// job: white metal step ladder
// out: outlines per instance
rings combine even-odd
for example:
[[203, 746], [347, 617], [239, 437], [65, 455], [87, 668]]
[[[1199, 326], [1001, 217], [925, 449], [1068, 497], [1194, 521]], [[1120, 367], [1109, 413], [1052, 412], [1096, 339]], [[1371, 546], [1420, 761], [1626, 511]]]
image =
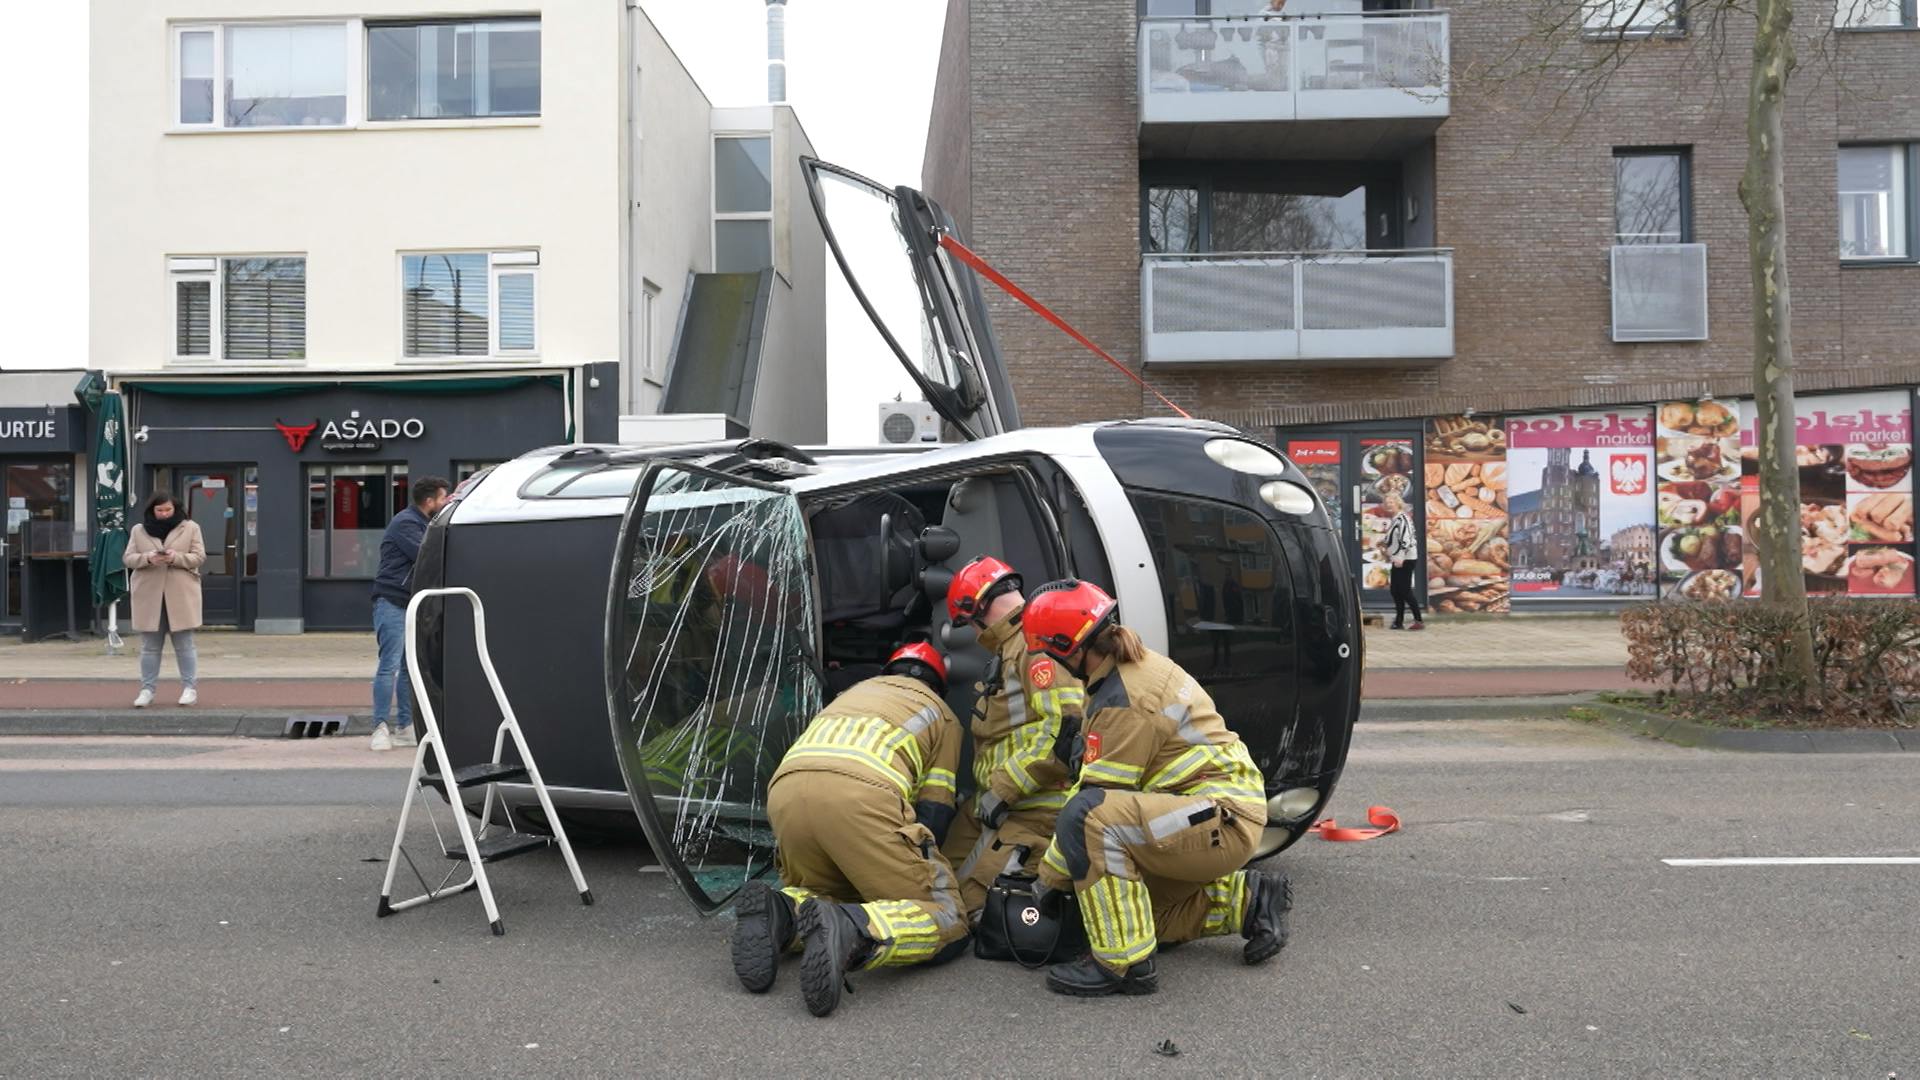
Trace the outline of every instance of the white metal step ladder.
[[[469, 588], [432, 588], [414, 594], [407, 608], [405, 626], [405, 660], [414, 695], [416, 719], [424, 722], [389, 858], [376, 916], [380, 917], [478, 888], [494, 935], [505, 932], [487, 876], [487, 865], [555, 844], [560, 849], [583, 903], [590, 906], [594, 900], [492, 663], [487, 642], [482, 600]], [[456, 770], [452, 766], [420, 667], [415, 634], [419, 607], [425, 599], [462, 596], [472, 605], [476, 653], [502, 717], [497, 729], [491, 761]], [[431, 885], [402, 846], [414, 800], [419, 799], [444, 856], [455, 864], [438, 886]], [[527, 782], [533, 788], [553, 836], [549, 837], [515, 831], [510, 810], [501, 799], [502, 831], [495, 832], [492, 817], [498, 783]], [[458, 847], [448, 847], [424, 792], [429, 787], [443, 793], [451, 804], [460, 842]], [[392, 900], [395, 875], [404, 858], [425, 892], [399, 901]], [[486, 789], [477, 833], [460, 792], [482, 785]], [[501, 760], [507, 737], [511, 736], [520, 763]], [[452, 883], [462, 864], [471, 868], [465, 881]]]

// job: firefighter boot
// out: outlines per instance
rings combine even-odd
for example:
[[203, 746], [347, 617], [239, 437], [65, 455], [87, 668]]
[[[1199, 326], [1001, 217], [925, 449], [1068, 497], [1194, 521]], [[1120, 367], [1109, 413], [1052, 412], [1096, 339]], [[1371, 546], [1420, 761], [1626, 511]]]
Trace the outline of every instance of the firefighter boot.
[[795, 931], [795, 905], [791, 898], [762, 881], [750, 881], [741, 890], [735, 908], [736, 922], [732, 933], [731, 948], [733, 967], [744, 988], [753, 993], [764, 993], [774, 984], [780, 960], [792, 945]]
[[1243, 949], [1243, 961], [1250, 966], [1263, 963], [1279, 953], [1286, 945], [1289, 937], [1288, 914], [1293, 906], [1290, 883], [1285, 873], [1275, 870], [1250, 872], [1248, 904], [1241, 931], [1246, 943]]
[[1049, 969], [1045, 985], [1051, 991], [1069, 996], [1096, 997], [1114, 994], [1145, 995], [1156, 993], [1158, 988], [1154, 959], [1150, 956], [1130, 966], [1124, 975], [1115, 975], [1089, 955], [1075, 962], [1056, 964]]
[[865, 915], [858, 906], [842, 904], [816, 897], [800, 905], [798, 917], [798, 932], [805, 940], [800, 977], [802, 991], [808, 1010], [816, 1017], [828, 1016], [838, 1005], [848, 972], [859, 969], [873, 954], [878, 943], [868, 932]]

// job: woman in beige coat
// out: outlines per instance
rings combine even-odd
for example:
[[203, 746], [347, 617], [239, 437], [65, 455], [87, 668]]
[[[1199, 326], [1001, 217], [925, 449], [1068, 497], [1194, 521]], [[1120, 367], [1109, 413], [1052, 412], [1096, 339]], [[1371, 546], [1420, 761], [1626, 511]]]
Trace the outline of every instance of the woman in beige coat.
[[141, 633], [140, 667], [142, 687], [133, 705], [141, 709], [152, 703], [159, 675], [162, 647], [170, 633], [183, 689], [178, 704], [189, 707], [197, 701], [197, 657], [193, 631], [201, 625], [202, 607], [200, 568], [207, 557], [200, 527], [182, 513], [168, 492], [154, 491], [143, 506], [141, 523], [132, 528], [123, 561], [129, 570], [134, 628]]

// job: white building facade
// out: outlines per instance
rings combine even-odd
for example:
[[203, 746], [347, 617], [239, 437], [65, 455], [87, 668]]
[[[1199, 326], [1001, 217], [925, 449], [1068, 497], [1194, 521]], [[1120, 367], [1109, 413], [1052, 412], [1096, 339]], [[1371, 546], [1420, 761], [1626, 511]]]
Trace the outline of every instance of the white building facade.
[[621, 414], [700, 413], [707, 429], [811, 443], [825, 438], [824, 244], [806, 201], [797, 160], [812, 149], [790, 108], [715, 109], [641, 10], [610, 0], [530, 7], [475, 0], [454, 10], [399, 0], [359, 0], [347, 9], [319, 0], [172, 0], [134, 5], [94, 2], [91, 43], [91, 363], [128, 395], [136, 490], [170, 489], [204, 527], [214, 556], [207, 580], [209, 617], [267, 631], [361, 625], [379, 534], [420, 475], [461, 476], [539, 445], [616, 440]]

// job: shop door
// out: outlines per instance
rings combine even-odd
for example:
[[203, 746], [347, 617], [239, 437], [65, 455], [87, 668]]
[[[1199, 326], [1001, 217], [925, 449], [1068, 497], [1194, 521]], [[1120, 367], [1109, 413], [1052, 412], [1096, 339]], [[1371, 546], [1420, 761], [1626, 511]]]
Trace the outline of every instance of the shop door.
[[[1420, 466], [1421, 440], [1414, 434], [1386, 433], [1376, 435], [1334, 434], [1289, 436], [1284, 443], [1289, 457], [1307, 474], [1322, 497], [1346, 546], [1349, 565], [1358, 578], [1364, 608], [1391, 608], [1389, 565], [1382, 545], [1390, 518], [1383, 504], [1389, 493], [1401, 496], [1423, 537], [1425, 528]], [[1416, 591], [1425, 596], [1425, 574], [1416, 574]]]
[[69, 552], [75, 548], [74, 463], [69, 461], [9, 463], [0, 474], [0, 504], [6, 508], [5, 532], [0, 534], [0, 551], [4, 556], [4, 576], [0, 576], [0, 625], [16, 627], [22, 623], [22, 577], [28, 553]]
[[249, 527], [255, 516], [249, 512], [249, 494], [253, 489], [257, 470], [250, 466], [177, 467], [160, 472], [159, 486], [172, 491], [189, 518], [199, 524], [207, 553], [201, 571], [203, 622], [209, 625], [241, 625], [249, 613], [243, 610], [243, 582], [257, 563]]

